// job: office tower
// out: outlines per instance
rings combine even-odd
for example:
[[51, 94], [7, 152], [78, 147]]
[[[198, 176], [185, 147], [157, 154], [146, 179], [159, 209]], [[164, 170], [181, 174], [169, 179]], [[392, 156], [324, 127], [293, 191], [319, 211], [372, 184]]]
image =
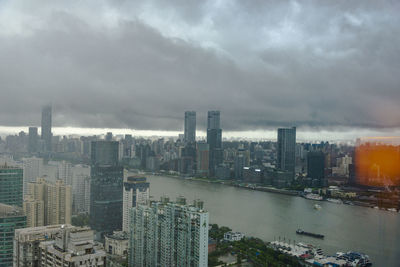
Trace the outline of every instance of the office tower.
[[184, 131], [184, 141], [189, 143], [194, 143], [196, 139], [196, 112], [194, 111], [187, 111], [185, 112]]
[[40, 259], [39, 246], [41, 242], [43, 242], [55, 240], [56, 235], [57, 235], [64, 230], [76, 228], [68, 224], [63, 225], [52, 225], [48, 226], [34, 227], [19, 229], [15, 230], [14, 241], [14, 253], [13, 267], [40, 267]]
[[220, 111], [208, 111], [207, 130], [207, 142], [209, 145], [209, 176], [215, 176], [215, 171], [217, 166], [222, 163], [223, 159], [222, 140], [222, 130], [220, 127]]
[[82, 228], [62, 229], [59, 234], [55, 235], [55, 241], [41, 242], [39, 246], [40, 256], [40, 267], [54, 267], [77, 266], [105, 267], [106, 259], [106, 254], [101, 245], [95, 243], [93, 239], [94, 233], [90, 228], [86, 227]]
[[63, 181], [65, 185], [72, 185], [73, 173], [73, 167], [71, 163], [64, 161], [62, 161], [58, 163], [57, 170], [57, 179], [61, 180]]
[[123, 198], [122, 194], [123, 186], [123, 167], [119, 165], [118, 158], [118, 142], [114, 141], [95, 141], [91, 143], [91, 166], [90, 205], [90, 222], [92, 229], [96, 231], [96, 239], [103, 239], [105, 233], [112, 233], [113, 231], [122, 229], [122, 214]]
[[205, 143], [197, 143], [197, 157], [196, 155], [197, 161], [197, 167], [196, 171], [198, 175], [203, 176], [208, 176], [209, 172], [209, 144]]
[[169, 199], [164, 197], [160, 202], [152, 202], [150, 206], [139, 205], [138, 207], [132, 209], [131, 218], [131, 234], [130, 243], [129, 266], [207, 266], [208, 262], [208, 231], [209, 213], [203, 210], [203, 203], [200, 201], [195, 201], [194, 205], [186, 205], [183, 197], [178, 198], [177, 203], [169, 202]]
[[47, 105], [42, 108], [41, 133], [41, 138], [44, 142], [44, 150], [48, 152], [52, 150], [52, 123], [52, 109], [51, 105]]
[[308, 152], [307, 157], [307, 176], [312, 179], [313, 185], [318, 186], [322, 186], [326, 183], [324, 182], [325, 172], [325, 154], [321, 151], [316, 151], [314, 152]]
[[132, 208], [138, 205], [147, 205], [149, 198], [149, 183], [147, 182], [145, 177], [137, 176], [129, 176], [124, 182], [123, 187], [124, 185], [123, 194], [123, 231], [127, 232], [129, 231], [130, 219], [129, 213]]
[[28, 145], [28, 152], [31, 153], [36, 153], [38, 150], [38, 128], [36, 127], [29, 127]]
[[245, 166], [245, 158], [243, 154], [239, 154], [235, 156], [234, 165], [235, 179], [241, 180], [242, 178], [243, 180], [243, 169]]
[[0, 203], [22, 207], [23, 199], [23, 171], [21, 168], [8, 166], [6, 164], [0, 167]]
[[[72, 203], [71, 186], [64, 184], [62, 180], [57, 180], [54, 184], [46, 181], [44, 178], [38, 178], [36, 182], [28, 183], [28, 195], [25, 202], [24, 207], [28, 217], [29, 227], [39, 226], [42, 221], [44, 225], [64, 224], [71, 223], [71, 213]], [[41, 210], [43, 210], [43, 219], [41, 219]]]
[[26, 227], [26, 218], [23, 211], [21, 207], [12, 206], [0, 203], [0, 267], [9, 267], [13, 265], [13, 245], [14, 231], [19, 228], [23, 228]]
[[24, 196], [27, 194], [28, 190], [28, 183], [36, 181], [36, 179], [42, 176], [43, 172], [43, 159], [41, 158], [31, 157], [33, 158], [24, 158], [22, 159], [23, 165], [23, 192]]
[[93, 231], [86, 227], [82, 228], [76, 227], [67, 224], [65, 225], [57, 225], [19, 229], [15, 231], [14, 254], [13, 267], [39, 267], [50, 266], [54, 267], [77, 266], [105, 266], [105, 251], [93, 241]]
[[292, 181], [295, 176], [295, 161], [296, 139], [296, 127], [290, 128], [278, 128], [278, 139], [277, 162], [277, 166], [279, 170], [287, 171], [292, 173]]
[[76, 213], [89, 213], [90, 207], [90, 167], [86, 165], [76, 165], [73, 169], [73, 179], [72, 183], [73, 201], [73, 211]]
[[208, 111], [207, 124], [207, 129], [220, 129], [220, 111]]

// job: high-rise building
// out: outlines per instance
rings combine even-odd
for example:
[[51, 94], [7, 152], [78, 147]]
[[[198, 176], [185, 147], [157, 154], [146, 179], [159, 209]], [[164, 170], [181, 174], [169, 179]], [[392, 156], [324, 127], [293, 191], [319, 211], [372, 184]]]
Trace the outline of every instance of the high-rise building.
[[45, 151], [51, 151], [52, 149], [52, 109], [51, 105], [47, 105], [42, 108], [41, 133], [41, 138], [44, 142], [45, 148], [44, 146]]
[[0, 203], [0, 267], [9, 267], [13, 265], [13, 245], [14, 231], [19, 228], [23, 228], [26, 227], [26, 217], [23, 212], [22, 208], [14, 206], [7, 205]]
[[23, 165], [23, 192], [24, 196], [27, 194], [28, 190], [28, 183], [36, 181], [36, 179], [42, 176], [43, 172], [43, 159], [41, 158], [32, 157], [30, 158], [24, 158], [22, 159]]
[[152, 202], [150, 206], [139, 205], [138, 207], [132, 209], [130, 246], [129, 261], [130, 266], [199, 266], [203, 267], [208, 266], [208, 230], [209, 216], [208, 212], [203, 210], [203, 202], [199, 201], [195, 201], [194, 205], [186, 205], [186, 201], [183, 197], [178, 198], [177, 203], [169, 202], [169, 199], [164, 197], [160, 202]]
[[43, 200], [37, 200], [32, 197], [32, 196], [28, 195], [25, 199], [23, 204], [23, 208], [26, 216], [27, 218], [27, 227], [32, 227], [41, 226], [45, 225], [45, 205]]
[[90, 209], [90, 167], [86, 165], [76, 165], [73, 169], [73, 179], [72, 183], [73, 201], [73, 211], [76, 213], [89, 213]]
[[64, 161], [62, 161], [58, 163], [57, 173], [57, 177], [58, 179], [63, 181], [65, 185], [71, 185], [72, 187], [73, 171], [73, 167], [71, 163]]
[[278, 128], [278, 139], [277, 162], [277, 166], [279, 170], [287, 171], [292, 173], [292, 181], [295, 176], [295, 166], [296, 136], [296, 127], [290, 128]]
[[147, 182], [145, 177], [139, 176], [130, 176], [124, 181], [123, 198], [123, 231], [129, 232], [130, 218], [129, 214], [132, 207], [136, 207], [138, 205], [147, 205], [149, 198], [149, 183]]
[[241, 180], [242, 178], [243, 180], [243, 169], [245, 166], [245, 158], [243, 154], [239, 154], [235, 156], [234, 165], [235, 179]]
[[23, 171], [21, 168], [8, 166], [6, 164], [0, 167], [0, 203], [22, 207], [23, 199]]
[[38, 128], [36, 127], [29, 127], [28, 144], [28, 152], [30, 153], [34, 153], [38, 152]]
[[197, 157], [196, 173], [201, 176], [208, 176], [209, 172], [209, 144], [205, 143], [197, 143], [197, 154], [196, 159]]
[[19, 229], [15, 231], [14, 254], [13, 267], [45, 267], [49, 266], [54, 267], [77, 266], [105, 266], [105, 260], [106, 254], [102, 247], [93, 241], [93, 231], [86, 227], [82, 228], [76, 227], [67, 224], [65, 225], [57, 225]]
[[223, 160], [222, 137], [222, 130], [220, 127], [220, 111], [208, 111], [207, 130], [207, 142], [209, 145], [209, 176], [215, 176], [215, 171], [217, 166], [221, 164]]
[[71, 186], [64, 184], [62, 180], [57, 180], [54, 184], [46, 181], [44, 178], [38, 178], [36, 182], [30, 182], [28, 185], [28, 195], [24, 203], [24, 208], [27, 215], [28, 227], [59, 224], [66, 224], [71, 223], [71, 215], [72, 203]]
[[194, 111], [187, 111], [185, 112], [184, 131], [184, 141], [189, 143], [194, 143], [196, 139], [196, 112]]
[[321, 151], [316, 151], [312, 152], [308, 152], [307, 155], [307, 176], [312, 179], [313, 183], [313, 185], [320, 186], [324, 186], [325, 182], [324, 183], [325, 171], [325, 154]]
[[122, 217], [123, 197], [122, 193], [123, 189], [123, 167], [119, 165], [118, 156], [119, 143], [116, 141], [93, 141], [91, 144], [91, 174], [90, 197], [90, 222], [92, 229], [96, 231], [96, 239], [103, 239], [105, 233], [109, 233], [110, 234], [117, 230], [122, 230]]

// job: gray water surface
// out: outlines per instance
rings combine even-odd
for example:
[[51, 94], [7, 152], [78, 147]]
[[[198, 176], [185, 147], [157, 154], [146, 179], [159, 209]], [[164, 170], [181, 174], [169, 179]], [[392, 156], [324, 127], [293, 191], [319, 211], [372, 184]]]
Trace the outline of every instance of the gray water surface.
[[[190, 201], [199, 198], [205, 202], [205, 208], [210, 212], [210, 223], [228, 226], [235, 231], [243, 232], [247, 235], [258, 237], [266, 241], [272, 241], [280, 236], [288, 240], [316, 245], [322, 248], [326, 254], [333, 254], [338, 251], [346, 252], [350, 250], [362, 252], [369, 255], [374, 265], [381, 267], [400, 266], [400, 214], [391, 212], [362, 207], [307, 200], [303, 198], [271, 193], [248, 190], [224, 185], [185, 180], [167, 177], [149, 175], [150, 187], [150, 194], [157, 199], [164, 194], [175, 200], [176, 196], [183, 195]], [[311, 232], [324, 234], [326, 238], [322, 240], [309, 237], [296, 235], [295, 231], [299, 228]], [[314, 209], [315, 202], [322, 206], [321, 210]]]

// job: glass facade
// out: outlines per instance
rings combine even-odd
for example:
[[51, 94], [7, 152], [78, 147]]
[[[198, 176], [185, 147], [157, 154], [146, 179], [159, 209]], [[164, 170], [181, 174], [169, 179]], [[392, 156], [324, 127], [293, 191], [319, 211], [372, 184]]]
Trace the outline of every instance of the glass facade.
[[23, 213], [22, 209], [16, 208], [11, 206], [0, 204], [0, 267], [9, 267], [13, 266], [13, 243], [14, 233], [15, 229], [22, 228], [26, 227], [26, 217]]
[[22, 207], [23, 199], [23, 170], [19, 168], [3, 166], [0, 169], [0, 203]]

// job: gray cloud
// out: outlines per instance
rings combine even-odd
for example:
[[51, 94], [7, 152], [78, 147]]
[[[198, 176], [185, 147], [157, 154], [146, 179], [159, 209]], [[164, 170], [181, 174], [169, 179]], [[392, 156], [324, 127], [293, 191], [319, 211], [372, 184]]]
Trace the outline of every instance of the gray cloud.
[[400, 30], [399, 3], [389, 1], [382, 2], [370, 1], [357, 2], [341, 1], [327, 2], [313, 1], [176, 1], [103, 1], [9, 1], [3, 2], [0, 14], [0, 125], [28, 125], [40, 123], [40, 106], [51, 101], [54, 107], [54, 124], [60, 126], [101, 127], [123, 127], [139, 129], [181, 130], [184, 110], [198, 110], [200, 128], [204, 127], [206, 110], [221, 109], [223, 128], [229, 130], [247, 130], [294, 125], [306, 127], [329, 128], [338, 126], [375, 128], [400, 126]]

